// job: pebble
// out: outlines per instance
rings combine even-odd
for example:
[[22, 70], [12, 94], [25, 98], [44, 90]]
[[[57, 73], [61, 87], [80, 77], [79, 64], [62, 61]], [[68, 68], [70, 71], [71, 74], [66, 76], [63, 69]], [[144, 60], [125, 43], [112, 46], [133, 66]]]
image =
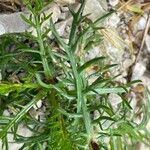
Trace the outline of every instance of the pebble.
[[100, 55], [100, 48], [99, 47], [95, 47], [89, 51], [87, 55], [86, 53], [86, 56], [85, 56], [87, 60], [89, 60], [95, 58], [95, 57]]
[[40, 100], [32, 107], [36, 110], [42, 107], [42, 100]]
[[3, 115], [4, 116], [10, 116], [10, 112], [8, 110], [4, 110]]
[[134, 62], [130, 59], [125, 59], [123, 63], [123, 69], [125, 70], [129, 68], [133, 63]]
[[116, 6], [119, 2], [119, 0], [109, 0], [110, 5], [112, 6]]
[[136, 25], [135, 28], [137, 28], [137, 30], [144, 30], [146, 25], [147, 19], [147, 15], [146, 14], [142, 17], [141, 18]]
[[[89, 18], [93, 21], [97, 19], [105, 13], [105, 11], [101, 5], [102, 4], [98, 1], [100, 0], [92, 0], [92, 3], [91, 0], [87, 0], [86, 3], [83, 15], [89, 14], [91, 15], [87, 17]], [[102, 0], [104, 1], [106, 0]]]
[[147, 50], [150, 54], [150, 35], [147, 34], [145, 40], [146, 45], [147, 49]]
[[75, 0], [55, 0], [55, 2], [62, 4], [74, 4], [75, 2]]
[[117, 26], [120, 21], [120, 20], [119, 16], [115, 13], [108, 19], [107, 25], [113, 27], [117, 27]]
[[0, 35], [7, 33], [6, 32], [4, 27], [0, 22]]
[[20, 15], [24, 13], [17, 12], [19, 13], [5, 14], [0, 14], [0, 35], [4, 34], [5, 33], [12, 33], [16, 32], [16, 33], [20, 32], [24, 32], [27, 28], [27, 24], [24, 22], [20, 16]]
[[142, 61], [138, 61], [140, 62], [136, 63], [135, 67], [134, 67], [132, 76], [132, 80], [137, 80], [141, 78], [146, 70], [146, 64]]
[[123, 101], [122, 100], [120, 96], [114, 93], [110, 93], [112, 94], [109, 94], [108, 100], [109, 100], [114, 109], [117, 109], [118, 105], [119, 104]]
[[57, 31], [61, 37], [62, 36], [66, 33], [65, 32], [66, 23], [68, 23], [66, 21], [62, 21], [60, 22], [55, 24], [55, 26], [57, 30]]

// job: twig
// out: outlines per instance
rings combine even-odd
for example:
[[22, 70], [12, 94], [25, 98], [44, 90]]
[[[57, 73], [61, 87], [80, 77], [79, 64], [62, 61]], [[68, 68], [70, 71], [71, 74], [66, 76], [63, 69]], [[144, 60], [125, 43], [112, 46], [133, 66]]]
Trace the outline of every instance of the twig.
[[140, 48], [139, 49], [137, 56], [134, 62], [130, 68], [129, 67], [128, 76], [127, 78], [130, 83], [132, 76], [134, 68], [140, 57], [144, 46], [146, 35], [147, 35], [150, 23], [150, 10], [148, 13], [148, 16], [146, 24], [145, 29], [143, 33], [143, 37]]
[[135, 65], [138, 61], [144, 46], [146, 35], [147, 35], [150, 23], [150, 10], [148, 13], [148, 16], [145, 29], [143, 35], [143, 37], [141, 45], [136, 58], [135, 63]]

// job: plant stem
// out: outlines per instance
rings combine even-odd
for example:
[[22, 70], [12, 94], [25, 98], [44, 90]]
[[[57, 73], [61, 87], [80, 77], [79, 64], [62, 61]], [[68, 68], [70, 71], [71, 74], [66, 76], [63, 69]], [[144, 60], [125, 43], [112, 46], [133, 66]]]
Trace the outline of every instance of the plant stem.
[[90, 138], [92, 133], [91, 120], [90, 115], [87, 109], [86, 100], [84, 97], [83, 93], [82, 92], [82, 79], [80, 75], [78, 73], [76, 63], [77, 65], [75, 58], [73, 57], [73, 53], [70, 51], [66, 52], [68, 53], [68, 58], [69, 56], [70, 61], [74, 76], [76, 82], [77, 96], [77, 113], [80, 113], [82, 110], [83, 116], [83, 118], [87, 134], [89, 135], [89, 139]]
[[[69, 40], [69, 45], [72, 46], [72, 49], [74, 44], [75, 44], [76, 40], [76, 34], [79, 24], [80, 20], [82, 16], [83, 11], [86, 1], [87, 0], [83, 0], [83, 2], [82, 2], [80, 7], [77, 13], [75, 13], [77, 14], [73, 16], [74, 18], [72, 24], [70, 35]], [[75, 51], [73, 49], [70, 50]]]
[[39, 17], [35, 17], [36, 23], [37, 24], [36, 27], [37, 36], [39, 47], [40, 45], [40, 50], [41, 54], [40, 52], [41, 57], [44, 70], [44, 73], [47, 80], [51, 79], [52, 77], [52, 72], [49, 67], [48, 60], [47, 62], [46, 56], [44, 44], [42, 37], [42, 33], [40, 24], [38, 18]]

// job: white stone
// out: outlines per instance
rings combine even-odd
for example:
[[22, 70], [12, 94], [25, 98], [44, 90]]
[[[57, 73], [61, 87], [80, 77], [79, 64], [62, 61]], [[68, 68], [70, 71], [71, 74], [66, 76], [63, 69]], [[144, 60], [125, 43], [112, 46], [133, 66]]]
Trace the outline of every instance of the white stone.
[[109, 0], [110, 5], [112, 6], [116, 6], [119, 2], [119, 0]]
[[75, 2], [75, 0], [55, 0], [55, 2], [62, 4], [74, 4]]
[[[23, 15], [28, 16], [29, 14], [29, 12], [18, 12], [20, 13], [5, 14], [1, 14], [0, 17], [0, 35], [4, 34], [5, 33], [14, 33], [25, 32], [26, 30], [31, 31], [33, 31], [33, 35], [35, 35], [35, 30], [31, 27], [30, 29], [29, 24], [25, 23], [22, 19], [20, 15]], [[61, 15], [60, 7], [56, 4], [55, 3], [51, 3], [51, 5], [44, 11], [46, 15], [48, 15], [52, 13], [52, 18], [54, 23], [57, 22], [58, 19]], [[43, 23], [43, 27], [47, 26], [47, 27], [49, 26], [49, 22], [51, 21], [48, 20]]]
[[130, 103], [130, 105], [132, 108], [135, 113], [135, 109], [137, 104], [136, 94], [133, 92], [131, 92], [131, 96], [132, 100]]
[[149, 51], [150, 53], [150, 35], [147, 34], [145, 40], [146, 45], [148, 53]]
[[83, 15], [84, 14], [85, 15], [86, 14], [90, 14], [89, 18], [92, 20], [96, 20], [97, 19], [105, 13], [105, 12], [102, 6], [101, 7], [101, 2], [100, 4], [99, 0], [94, 0], [90, 1], [92, 0], [87, 0], [84, 11]]
[[114, 108], [117, 108], [118, 104], [120, 104], [122, 101], [121, 97], [118, 95], [114, 93], [109, 94], [109, 97], [108, 98], [111, 104]]
[[0, 35], [5, 34], [6, 31], [5, 30], [4, 26], [0, 23]]
[[65, 34], [65, 30], [67, 23], [66, 21], [61, 21], [63, 22], [56, 23], [55, 26], [57, 30], [57, 31], [61, 37], [62, 36]]
[[10, 116], [10, 114], [8, 110], [4, 110], [3, 115], [4, 116]]
[[114, 63], [120, 64], [122, 62], [124, 51], [111, 45], [110, 43], [106, 43], [107, 45], [107, 52], [110, 57]]
[[139, 79], [142, 80], [142, 82], [145, 86], [150, 87], [150, 72], [148, 77], [148, 75], [146, 76], [145, 74]]
[[16, 32], [16, 33], [20, 32], [24, 32], [27, 28], [27, 24], [24, 22], [20, 16], [20, 15], [24, 13], [22, 13], [18, 12], [20, 13], [5, 14], [1, 14], [0, 17], [0, 35], [4, 34], [5, 33], [12, 33]]
[[33, 104], [33, 108], [36, 110], [42, 107], [42, 100], [39, 100], [34, 106]]
[[123, 63], [123, 69], [128, 69], [133, 63], [134, 62], [130, 59], [125, 59]]
[[100, 55], [100, 48], [99, 47], [95, 47], [89, 51], [87, 55], [86, 53], [86, 59], [89, 60], [94, 58]]
[[108, 19], [107, 25], [113, 27], [117, 27], [117, 26], [120, 21], [120, 20], [119, 16], [115, 13]]
[[[18, 127], [17, 134], [21, 135], [25, 137], [29, 137], [32, 136], [32, 132], [26, 127], [22, 124], [21, 123]], [[15, 143], [13, 143], [13, 137], [10, 133], [8, 136], [9, 145], [9, 149], [15, 150], [19, 150], [23, 144]]]
[[133, 69], [132, 80], [137, 80], [141, 78], [146, 70], [146, 65], [143, 61], [139, 61], [141, 62], [136, 63], [135, 67]]
[[144, 30], [146, 25], [147, 19], [147, 15], [145, 15], [142, 17], [141, 18], [138, 22], [135, 27], [137, 30]]

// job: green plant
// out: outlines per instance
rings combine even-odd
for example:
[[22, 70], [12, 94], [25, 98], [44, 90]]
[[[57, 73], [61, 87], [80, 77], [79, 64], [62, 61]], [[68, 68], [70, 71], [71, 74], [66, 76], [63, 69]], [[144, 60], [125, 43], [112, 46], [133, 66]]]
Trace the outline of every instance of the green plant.
[[[89, 21], [86, 16], [82, 15], [86, 0], [82, 0], [80, 7], [76, 13], [70, 8], [73, 19], [72, 25], [68, 44], [59, 36], [51, 18], [51, 14], [47, 16], [42, 11], [45, 6], [44, 0], [35, 0], [35, 8], [32, 7], [31, 2], [27, 3], [28, 8], [31, 12], [29, 18], [22, 16], [23, 20], [32, 26], [36, 31], [36, 37], [29, 32], [22, 34], [4, 35], [1, 40], [1, 50], [0, 59], [1, 57], [0, 67], [3, 79], [0, 84], [0, 97], [1, 101], [0, 124], [0, 138], [2, 139], [3, 149], [9, 149], [8, 134], [13, 135], [14, 142], [23, 144], [20, 150], [32, 149], [41, 150], [76, 150], [83, 149], [87, 150], [110, 149], [115, 150], [128, 149], [129, 143], [142, 142], [148, 145], [149, 136], [146, 136], [146, 132], [141, 132], [145, 125], [144, 121], [139, 125], [135, 124], [133, 120], [130, 116], [132, 109], [126, 95], [132, 82], [125, 85], [118, 85], [114, 81], [115, 77], [109, 76], [109, 70], [116, 65], [107, 64], [106, 58], [102, 56], [87, 60], [85, 56], [90, 49], [90, 45], [99, 43], [103, 40], [103, 36], [99, 34], [99, 30], [104, 29], [100, 24], [113, 13], [111, 12], [98, 19], [94, 22]], [[30, 112], [39, 100], [46, 106], [43, 119], [33, 117]], [[108, 100], [109, 93], [116, 93], [123, 99], [116, 111]], [[24, 124], [25, 127], [32, 132], [32, 136], [28, 137], [18, 134], [18, 129], [20, 124]], [[42, 29], [42, 24], [50, 18], [50, 26]], [[9, 109], [12, 115], [8, 116], [3, 115], [4, 110]], [[52, 42], [48, 36], [51, 31], [54, 38]], [[88, 72], [89, 68], [96, 68], [91, 75]], [[91, 81], [92, 77], [96, 77], [96, 81]], [[96, 119], [95, 116], [95, 111], [99, 112]], [[57, 43], [57, 49], [53, 44]], [[15, 47], [11, 48], [13, 44]]]

